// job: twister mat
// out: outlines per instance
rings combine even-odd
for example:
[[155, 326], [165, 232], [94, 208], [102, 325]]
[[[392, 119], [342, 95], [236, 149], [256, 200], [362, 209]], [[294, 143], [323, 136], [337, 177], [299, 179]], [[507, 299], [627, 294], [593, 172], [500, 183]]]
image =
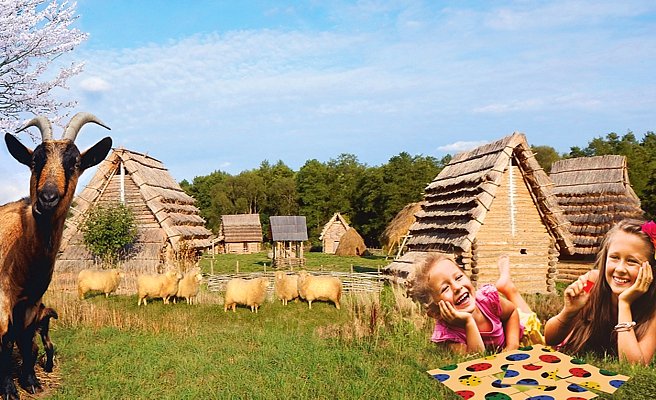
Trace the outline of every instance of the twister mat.
[[432, 376], [464, 399], [501, 400], [513, 400], [517, 399], [528, 400], [582, 400], [596, 398], [600, 392], [611, 394], [624, 384], [630, 377], [601, 369], [543, 345], [534, 345], [473, 360], [444, 366], [427, 372]]

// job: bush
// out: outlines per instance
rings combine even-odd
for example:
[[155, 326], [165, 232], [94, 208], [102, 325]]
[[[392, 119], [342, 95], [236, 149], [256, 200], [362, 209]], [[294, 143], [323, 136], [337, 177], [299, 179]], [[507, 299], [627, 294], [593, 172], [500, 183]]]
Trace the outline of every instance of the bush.
[[131, 244], [133, 244], [137, 236], [137, 230], [134, 216], [132, 212], [128, 207], [121, 203], [116, 203], [103, 206], [98, 206], [92, 210], [84, 222], [81, 229], [83, 234], [83, 239], [86, 246], [92, 254], [106, 265], [112, 265], [129, 253]]

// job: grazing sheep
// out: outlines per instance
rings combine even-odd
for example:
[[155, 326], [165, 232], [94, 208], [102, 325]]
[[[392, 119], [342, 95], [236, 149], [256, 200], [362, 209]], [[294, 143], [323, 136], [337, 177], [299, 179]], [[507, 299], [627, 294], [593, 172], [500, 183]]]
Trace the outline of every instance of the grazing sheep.
[[[188, 304], [192, 304], [197, 301], [197, 296], [199, 292], [200, 288], [200, 284], [203, 278], [199, 268], [196, 267], [187, 272], [180, 281], [178, 286], [178, 290], [175, 296], [176, 297], [185, 298]], [[175, 303], [175, 297], [173, 302]]]
[[262, 277], [248, 280], [240, 278], [233, 278], [227, 283], [226, 290], [224, 308], [224, 312], [227, 312], [228, 308], [232, 307], [233, 312], [236, 312], [236, 304], [243, 304], [250, 307], [252, 312], [257, 312], [260, 305], [264, 302], [269, 284], [268, 279]]
[[106, 297], [117, 290], [121, 279], [124, 275], [119, 269], [98, 270], [84, 269], [78, 273], [78, 293], [80, 300], [84, 300], [86, 293], [93, 291], [98, 291], [104, 293]]
[[138, 276], [137, 279], [138, 305], [141, 305], [142, 300], [144, 305], [147, 305], [147, 297], [154, 298], [162, 298], [164, 304], [169, 304], [169, 298], [177, 293], [179, 281], [182, 279], [182, 275], [174, 271], [168, 271], [163, 274], [143, 274]]
[[275, 274], [275, 292], [277, 296], [282, 302], [283, 305], [287, 305], [288, 301], [296, 298], [299, 296], [298, 289], [298, 275], [288, 275], [283, 271], [277, 271]]
[[314, 276], [309, 274], [305, 271], [301, 271], [298, 276], [298, 289], [300, 297], [308, 301], [310, 310], [312, 301], [317, 300], [332, 301], [337, 309], [340, 309], [340, 301], [342, 290], [342, 284], [339, 278], [330, 276]]
[[6, 133], [5, 142], [12, 157], [31, 170], [29, 197], [0, 206], [0, 330], [0, 397], [7, 399], [18, 399], [19, 395], [12, 377], [12, 355], [14, 341], [18, 347], [22, 360], [18, 374], [18, 380], [21, 386], [33, 394], [43, 390], [34, 370], [37, 356], [33, 351], [33, 343], [38, 321], [36, 320], [39, 306], [52, 278], [55, 260], [61, 243], [65, 220], [74, 195], [79, 178], [83, 171], [98, 164], [105, 158], [112, 146], [112, 138], [106, 137], [82, 153], [74, 143], [80, 130], [85, 124], [92, 122], [109, 129], [93, 115], [88, 113], [76, 113], [65, 127], [62, 139], [54, 139], [50, 120], [40, 115], [29, 121], [19, 132], [30, 127], [36, 127], [41, 131], [42, 142], [33, 149], [26, 147], [12, 133]]

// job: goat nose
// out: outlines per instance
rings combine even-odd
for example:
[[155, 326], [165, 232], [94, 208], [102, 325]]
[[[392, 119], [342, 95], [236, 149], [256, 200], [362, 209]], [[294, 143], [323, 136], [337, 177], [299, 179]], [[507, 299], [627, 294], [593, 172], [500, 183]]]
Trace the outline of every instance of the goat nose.
[[40, 202], [43, 207], [48, 208], [52, 208], [56, 206], [59, 200], [59, 194], [55, 185], [46, 184], [40, 192], [38, 197]]

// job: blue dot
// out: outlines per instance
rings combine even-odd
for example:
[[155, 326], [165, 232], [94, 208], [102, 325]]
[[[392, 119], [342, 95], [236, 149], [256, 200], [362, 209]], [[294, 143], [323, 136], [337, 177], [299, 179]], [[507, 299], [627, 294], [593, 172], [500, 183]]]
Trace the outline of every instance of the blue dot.
[[524, 378], [519, 380], [515, 383], [518, 385], [537, 385], [539, 384], [537, 380], [529, 378]]
[[618, 388], [624, 384], [626, 382], [622, 380], [612, 380], [608, 383], [612, 386], [616, 388]]
[[570, 384], [567, 388], [569, 391], [579, 393], [588, 391], [586, 389], [578, 385], [574, 384]]
[[515, 377], [519, 375], [519, 372], [517, 371], [508, 369], [508, 370], [505, 371], [504, 377], [509, 378]]
[[533, 396], [528, 398], [527, 400], [555, 400], [555, 398], [551, 396], [547, 395], [540, 395], [536, 396]]
[[529, 354], [521, 353], [515, 353], [517, 354], [512, 354], [506, 357], [507, 360], [512, 361], [521, 361], [529, 358], [530, 356]]
[[446, 374], [436, 374], [432, 376], [440, 382], [443, 382], [450, 378], [450, 375]]
[[510, 385], [501, 383], [502, 382], [501, 379], [498, 379], [493, 382], [492, 381], [492, 386], [496, 388], [506, 388], [510, 387]]

